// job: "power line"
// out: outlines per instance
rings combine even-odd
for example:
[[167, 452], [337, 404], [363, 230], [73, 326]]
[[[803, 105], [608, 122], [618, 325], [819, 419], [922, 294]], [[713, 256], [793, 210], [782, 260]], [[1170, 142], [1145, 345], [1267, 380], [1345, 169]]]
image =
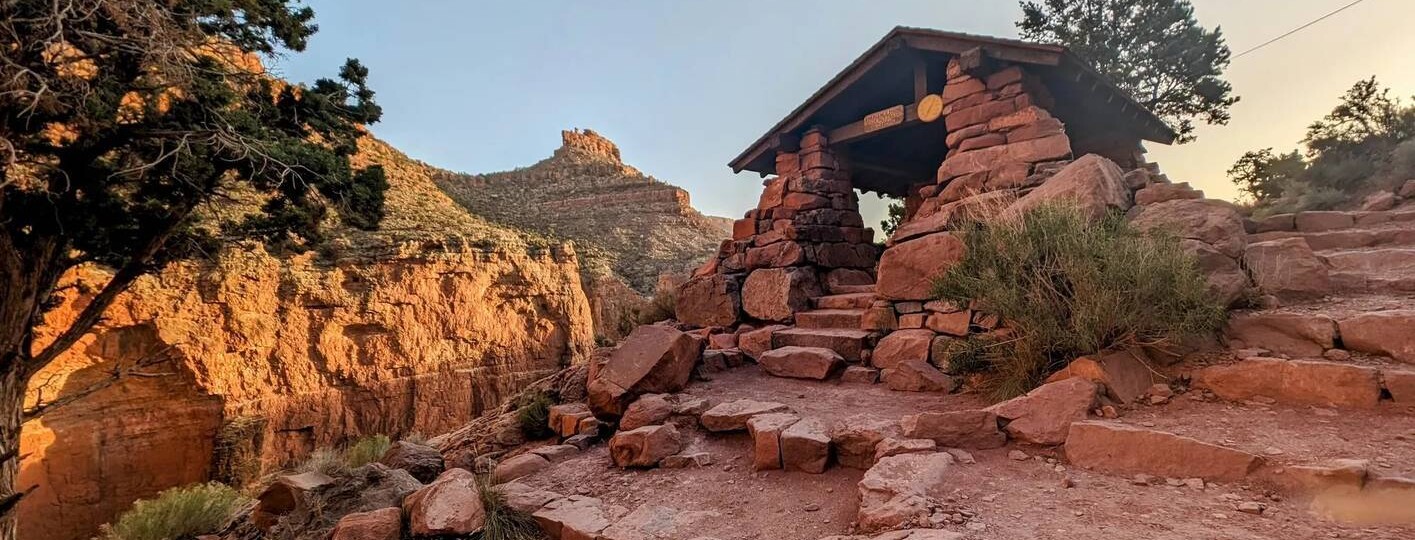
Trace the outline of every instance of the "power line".
[[1347, 4], [1312, 21], [1311, 21], [1261, 44], [1244, 51], [1231, 58], [1236, 59], [1258, 50], [1307, 28], [1357, 5], [1366, 0], [1355, 0]]

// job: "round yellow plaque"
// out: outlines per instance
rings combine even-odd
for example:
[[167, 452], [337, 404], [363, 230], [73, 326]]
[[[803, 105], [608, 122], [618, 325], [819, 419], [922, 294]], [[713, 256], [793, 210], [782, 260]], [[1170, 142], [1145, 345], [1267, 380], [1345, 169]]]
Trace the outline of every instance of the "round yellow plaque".
[[918, 105], [917, 111], [919, 119], [926, 123], [932, 122], [938, 119], [941, 115], [943, 107], [943, 101], [940, 95], [934, 94], [929, 94], [921, 99]]

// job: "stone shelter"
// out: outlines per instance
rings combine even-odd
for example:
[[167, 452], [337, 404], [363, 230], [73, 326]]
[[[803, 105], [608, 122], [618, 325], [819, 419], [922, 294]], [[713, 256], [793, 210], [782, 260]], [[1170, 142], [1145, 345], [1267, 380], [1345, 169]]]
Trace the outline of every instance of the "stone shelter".
[[[1134, 190], [1163, 180], [1144, 158], [1143, 141], [1171, 144], [1177, 136], [1165, 123], [1062, 46], [898, 26], [731, 161], [734, 172], [752, 171], [766, 177], [758, 205], [734, 223], [732, 238], [680, 288], [677, 315], [682, 323], [696, 327], [733, 327], [740, 323], [796, 326], [776, 333], [770, 345], [837, 346], [848, 340], [844, 357], [867, 353], [885, 332], [926, 328], [938, 333], [961, 335], [997, 324], [995, 317], [929, 301], [931, 280], [961, 255], [961, 242], [947, 231], [961, 219], [980, 211], [1019, 212], [1046, 199], [1071, 198], [1097, 214], [1109, 208], [1129, 209]], [[880, 245], [858, 211], [857, 190], [904, 199], [907, 214], [897, 231]]]

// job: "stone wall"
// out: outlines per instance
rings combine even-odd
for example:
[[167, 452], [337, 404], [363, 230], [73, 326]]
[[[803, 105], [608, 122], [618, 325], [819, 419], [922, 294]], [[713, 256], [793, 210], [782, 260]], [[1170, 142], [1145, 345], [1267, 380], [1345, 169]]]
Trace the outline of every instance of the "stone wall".
[[[133, 377], [24, 425], [19, 486], [39, 486], [20, 505], [20, 538], [39, 540], [86, 538], [137, 498], [149, 497], [166, 488], [215, 478], [237, 482], [301, 459], [317, 447], [330, 447], [369, 434], [444, 433], [499, 405], [531, 381], [587, 357], [592, 345], [590, 306], [584, 294], [574, 253], [562, 247], [546, 251], [412, 251], [373, 260], [324, 263], [311, 257], [276, 258], [257, 248], [227, 254], [216, 265], [180, 264], [140, 281], [111, 308], [102, 324], [36, 378], [29, 395], [30, 403], [93, 385], [117, 367], [151, 362], [143, 372], [161, 376]], [[45, 337], [73, 316], [106, 274], [90, 271], [73, 276], [64, 304], [52, 313]], [[226, 459], [233, 448], [250, 450], [246, 464]]]
[[703, 265], [680, 291], [678, 315], [683, 322], [699, 326], [726, 326], [744, 318], [760, 321], [790, 322], [795, 312], [807, 308], [808, 297], [821, 295], [827, 282], [845, 280], [869, 282], [869, 272], [875, 265], [878, 251], [873, 242], [873, 230], [865, 227], [858, 211], [858, 200], [849, 178], [848, 165], [838, 160], [822, 131], [813, 129], [804, 135], [798, 152], [782, 152], [777, 155], [776, 176], [765, 181], [758, 205], [733, 224], [733, 238], [722, 243], [716, 256]]

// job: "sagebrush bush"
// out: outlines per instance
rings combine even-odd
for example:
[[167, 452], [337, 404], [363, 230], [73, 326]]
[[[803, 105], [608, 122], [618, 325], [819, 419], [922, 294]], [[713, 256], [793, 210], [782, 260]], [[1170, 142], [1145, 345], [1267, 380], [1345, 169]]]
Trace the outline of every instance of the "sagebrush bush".
[[517, 420], [522, 433], [529, 439], [533, 440], [546, 438], [555, 434], [549, 427], [549, 409], [554, 403], [552, 399], [546, 392], [532, 392], [524, 396], [517, 412]]
[[493, 484], [488, 476], [482, 474], [478, 479], [479, 494], [485, 508], [485, 520], [484, 527], [478, 538], [482, 540], [539, 540], [545, 538], [538, 523], [530, 514], [519, 511], [509, 505], [502, 494], [495, 489]]
[[103, 526], [100, 537], [104, 540], [173, 540], [218, 532], [239, 508], [250, 500], [231, 487], [217, 483], [207, 483], [169, 489], [162, 492], [154, 499], [137, 501], [113, 523]]
[[1094, 223], [1070, 205], [1043, 205], [1016, 219], [966, 225], [959, 233], [967, 249], [960, 262], [935, 281], [936, 296], [961, 305], [975, 299], [984, 311], [1001, 316], [1013, 334], [994, 343], [977, 342], [960, 347], [960, 358], [947, 362], [960, 368], [978, 369], [978, 355], [984, 356], [990, 389], [997, 399], [1023, 394], [1076, 357], [1110, 348], [1176, 343], [1185, 337], [1212, 332], [1223, 321], [1224, 311], [1208, 290], [1195, 258], [1183, 250], [1175, 237], [1139, 233], [1116, 214]]
[[348, 466], [343, 452], [328, 448], [317, 448], [310, 455], [295, 468], [298, 473], [319, 472], [331, 476], [338, 476], [348, 471]]
[[392, 442], [388, 436], [380, 434], [361, 438], [349, 447], [344, 454], [345, 465], [350, 468], [357, 468], [377, 461], [382, 458], [389, 448]]

